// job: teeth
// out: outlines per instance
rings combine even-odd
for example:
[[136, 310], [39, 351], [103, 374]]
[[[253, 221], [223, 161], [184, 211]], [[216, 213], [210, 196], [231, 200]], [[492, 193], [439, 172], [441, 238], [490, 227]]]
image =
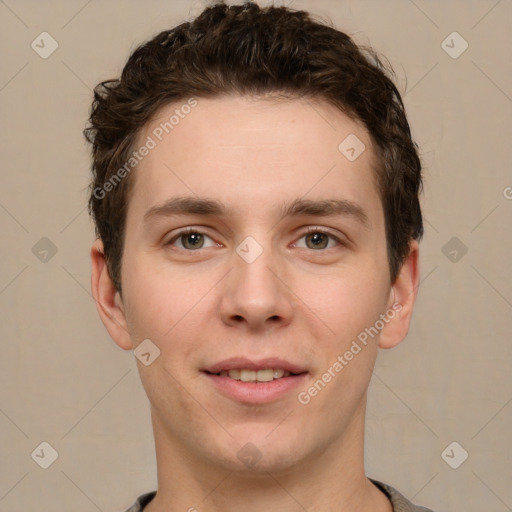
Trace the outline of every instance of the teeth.
[[255, 382], [256, 380], [257, 374], [258, 372], [251, 370], [240, 370], [240, 380], [243, 382]]
[[273, 372], [273, 378], [277, 379], [283, 377], [284, 373], [285, 373], [284, 370], [280, 369], [274, 369]]
[[229, 372], [222, 372], [228, 374], [225, 376], [229, 375], [229, 377], [233, 379], [240, 380], [241, 376], [240, 378], [241, 371], [238, 369], [231, 369], [233, 370], [229, 370]]
[[258, 370], [256, 374], [256, 380], [260, 382], [268, 382], [273, 380], [273, 373], [274, 373], [273, 369], [266, 369], [262, 370]]
[[243, 382], [267, 382], [284, 377], [290, 376], [290, 372], [279, 369], [274, 369], [270, 368], [256, 371], [245, 369], [232, 369], [228, 371], [222, 371], [218, 374], [223, 377], [229, 377], [236, 380], [240, 380]]

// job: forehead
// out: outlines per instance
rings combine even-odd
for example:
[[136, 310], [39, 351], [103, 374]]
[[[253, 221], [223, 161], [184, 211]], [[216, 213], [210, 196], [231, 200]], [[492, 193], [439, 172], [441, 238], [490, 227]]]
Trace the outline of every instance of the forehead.
[[244, 206], [244, 212], [249, 212], [252, 206], [261, 208], [278, 197], [291, 201], [303, 196], [312, 199], [340, 195], [355, 202], [374, 203], [378, 196], [373, 168], [374, 155], [369, 134], [362, 124], [351, 119], [335, 107], [323, 101], [304, 99], [281, 100], [274, 98], [226, 96], [212, 99], [200, 98], [173, 103], [162, 108], [139, 134], [137, 147], [147, 144], [151, 148], [138, 164], [133, 177], [135, 181], [128, 211], [135, 210], [140, 216], [151, 207], [174, 196], [189, 195], [208, 197], [213, 195], [228, 206]]

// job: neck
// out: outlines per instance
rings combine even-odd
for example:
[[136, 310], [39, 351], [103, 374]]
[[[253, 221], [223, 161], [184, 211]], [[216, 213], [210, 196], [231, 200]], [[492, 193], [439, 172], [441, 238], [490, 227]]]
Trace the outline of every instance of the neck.
[[223, 466], [219, 462], [201, 458], [168, 432], [153, 413], [153, 423], [157, 457], [158, 493], [146, 508], [144, 512], [198, 512], [206, 509], [211, 512], [259, 512], [263, 510], [278, 510], [284, 512], [302, 510], [313, 512], [332, 510], [343, 512], [392, 512], [392, 507], [387, 497], [366, 478], [364, 468], [364, 415], [366, 404], [365, 400], [341, 436], [309, 456], [287, 468], [266, 467], [250, 470], [239, 469]]

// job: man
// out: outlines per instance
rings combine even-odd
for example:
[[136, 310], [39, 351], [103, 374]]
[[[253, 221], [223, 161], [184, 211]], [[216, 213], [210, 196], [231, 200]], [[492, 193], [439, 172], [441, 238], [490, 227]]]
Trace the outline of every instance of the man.
[[204, 10], [195, 20], [160, 34], [133, 52], [119, 79], [97, 85], [87, 136], [93, 147], [93, 179], [89, 206], [99, 236], [92, 248], [92, 289], [102, 321], [115, 342], [125, 350], [134, 349], [142, 382], [150, 402], [157, 458], [158, 490], [139, 497], [130, 512], [303, 510], [357, 512], [422, 511], [390, 486], [365, 476], [363, 455], [366, 396], [378, 349], [395, 347], [407, 334], [419, 281], [418, 243], [423, 231], [418, 195], [421, 188], [421, 166], [399, 94], [376, 55], [357, 47], [347, 35], [312, 20], [307, 13], [249, 3], [233, 7], [218, 3]]

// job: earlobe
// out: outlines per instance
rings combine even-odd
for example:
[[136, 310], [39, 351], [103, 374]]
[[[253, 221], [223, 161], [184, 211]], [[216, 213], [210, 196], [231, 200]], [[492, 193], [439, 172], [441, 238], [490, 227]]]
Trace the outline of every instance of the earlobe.
[[401, 268], [399, 274], [391, 288], [387, 314], [389, 321], [381, 332], [379, 340], [379, 347], [386, 349], [392, 348], [398, 345], [406, 336], [409, 328], [418, 288], [419, 284], [419, 243], [415, 240], [410, 243], [409, 253]]
[[93, 244], [91, 250], [92, 273], [91, 276], [91, 288], [98, 312], [102, 321], [113, 340], [120, 347], [126, 350], [131, 350], [133, 347], [127, 328], [124, 305], [120, 293], [116, 290], [108, 271], [102, 241], [98, 239]]

